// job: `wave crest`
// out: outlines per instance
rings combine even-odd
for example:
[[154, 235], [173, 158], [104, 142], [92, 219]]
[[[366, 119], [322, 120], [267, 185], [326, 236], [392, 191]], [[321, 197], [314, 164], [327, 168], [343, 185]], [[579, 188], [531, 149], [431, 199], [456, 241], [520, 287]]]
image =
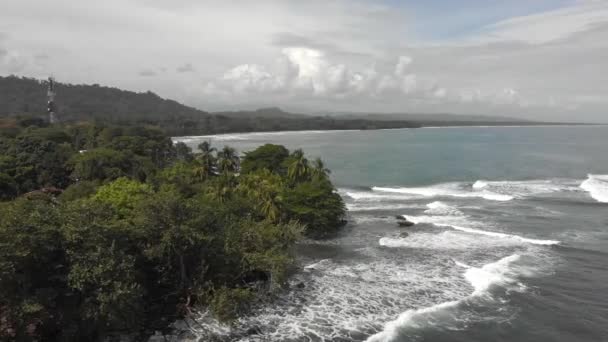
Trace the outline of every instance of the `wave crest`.
[[597, 201], [603, 203], [608, 203], [608, 175], [593, 175], [589, 174], [587, 180], [583, 181], [579, 187], [588, 192], [589, 192], [590, 196]]
[[488, 295], [491, 288], [498, 285], [505, 286], [512, 284], [519, 284], [516, 279], [518, 273], [512, 267], [513, 263], [520, 259], [519, 254], [512, 254], [493, 263], [484, 265], [480, 268], [469, 266], [459, 262], [455, 262], [465, 268], [464, 278], [470, 283], [474, 290], [469, 296], [458, 300], [450, 301], [423, 308], [408, 310], [400, 314], [398, 318], [385, 324], [384, 329], [368, 338], [365, 342], [387, 342], [395, 340], [399, 337], [399, 332], [409, 326], [417, 326], [433, 324], [435, 316], [445, 313], [447, 310], [457, 308], [460, 304], [469, 299], [476, 297]]
[[372, 190], [376, 192], [395, 193], [416, 195], [424, 197], [448, 197], [471, 198], [481, 198], [494, 201], [509, 201], [514, 199], [514, 196], [500, 194], [486, 190], [476, 191], [476, 189], [465, 189], [462, 183], [446, 183], [425, 187], [411, 187], [413, 188], [401, 187], [396, 188], [390, 187], [373, 187]]

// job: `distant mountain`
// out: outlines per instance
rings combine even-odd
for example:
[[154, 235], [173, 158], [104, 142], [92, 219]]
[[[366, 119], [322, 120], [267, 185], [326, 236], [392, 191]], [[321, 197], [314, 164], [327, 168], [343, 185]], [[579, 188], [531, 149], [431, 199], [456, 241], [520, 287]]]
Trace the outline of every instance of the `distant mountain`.
[[508, 123], [516, 122], [520, 123], [524, 122], [528, 122], [532, 123], [533, 121], [528, 120], [497, 116], [471, 115], [440, 113], [362, 113], [340, 112], [328, 114], [334, 117], [344, 119], [361, 119], [390, 121], [399, 120], [403, 120], [421, 122], [485, 122]]
[[[58, 117], [61, 122], [96, 121], [115, 124], [145, 124], [157, 126], [172, 135], [197, 135], [240, 132], [305, 130], [377, 129], [386, 128], [404, 128], [419, 127], [417, 123], [401, 120], [393, 120], [344, 119], [329, 117], [315, 117], [284, 112], [278, 108], [267, 108], [251, 111], [210, 113], [183, 105], [175, 101], [162, 98], [151, 92], [139, 93], [96, 85], [76, 85], [56, 83]], [[0, 117], [29, 118], [33, 117], [46, 119], [46, 82], [35, 79], [10, 76], [0, 78]]]
[[[164, 99], [151, 92], [139, 93], [96, 85], [76, 85], [57, 83], [56, 86], [58, 110], [60, 118], [65, 121], [94, 120], [111, 121], [115, 122], [137, 120], [170, 120], [176, 118], [189, 118], [193, 119], [210, 118], [210, 114], [181, 104], [175, 101]], [[46, 110], [46, 81], [28, 78], [10, 77], [0, 77], [0, 116], [22, 115], [45, 116]]]
[[270, 107], [268, 108], [263, 108], [252, 111], [231, 111], [213, 112], [217, 115], [221, 115], [232, 118], [237, 118], [241, 119], [246, 118], [257, 118], [278, 119], [282, 119], [286, 118], [293, 119], [303, 119], [310, 118], [312, 115], [297, 114], [286, 112], [279, 108], [275, 107]]
[[[412, 128], [425, 126], [522, 125], [536, 125], [544, 123], [509, 118], [471, 115], [439, 114], [332, 113], [316, 116], [290, 113], [275, 107], [266, 108], [250, 111], [230, 111], [211, 113], [190, 107], [168, 99], [164, 99], [150, 91], [140, 93], [96, 85], [76, 85], [56, 83], [58, 118], [62, 122], [94, 121], [119, 125], [142, 124], [157, 126], [170, 135], [198, 135], [244, 132], [307, 130], [360, 130], [398, 128]], [[11, 120], [0, 122], [0, 127], [13, 125], [22, 118], [22, 124], [27, 124], [31, 118], [46, 119], [46, 81], [10, 76], [0, 78], [0, 118], [10, 116]]]

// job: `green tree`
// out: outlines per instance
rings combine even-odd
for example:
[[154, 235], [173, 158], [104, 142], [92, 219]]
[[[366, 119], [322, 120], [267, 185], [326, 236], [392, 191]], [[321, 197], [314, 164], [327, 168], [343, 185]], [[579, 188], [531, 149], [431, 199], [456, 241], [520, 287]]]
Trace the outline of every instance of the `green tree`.
[[12, 177], [4, 173], [0, 173], [0, 200], [9, 200], [13, 198], [17, 195], [18, 191], [18, 185]]
[[98, 148], [74, 155], [70, 161], [71, 168], [73, 169], [72, 177], [77, 180], [86, 180], [90, 181], [97, 180], [103, 181], [108, 180], [113, 180], [118, 178], [132, 175], [134, 168], [134, 160], [126, 153], [106, 148]]
[[205, 181], [211, 176], [212, 176], [216, 167], [217, 159], [214, 155], [215, 149], [211, 147], [209, 142], [205, 141], [198, 145], [200, 152], [196, 159], [196, 166], [194, 172], [195, 177], [201, 181]]
[[70, 315], [70, 296], [72, 292], [67, 285], [66, 279], [69, 265], [64, 251], [60, 229], [61, 216], [49, 198], [42, 197], [35, 200], [21, 198], [0, 207], [0, 307], [2, 322], [0, 322], [0, 340], [31, 341], [40, 339], [45, 334], [58, 334], [68, 323]]
[[288, 176], [292, 182], [301, 182], [307, 180], [310, 174], [310, 167], [308, 161], [305, 157], [303, 151], [299, 149], [294, 151], [288, 160], [289, 161], [288, 172]]
[[286, 174], [287, 169], [283, 164], [285, 160], [289, 157], [289, 152], [285, 147], [281, 145], [265, 144], [250, 152], [246, 152], [241, 165], [241, 173], [246, 174], [254, 172], [259, 170], [266, 169], [272, 172], [282, 175]]
[[325, 167], [324, 163], [320, 158], [316, 158], [311, 169], [311, 171], [312, 179], [316, 181], [321, 181], [327, 179], [331, 173], [329, 169]]
[[344, 223], [345, 206], [343, 200], [334, 190], [329, 181], [312, 181], [298, 184], [293, 188], [286, 190], [282, 197], [282, 202], [288, 218], [299, 222], [306, 226], [305, 234], [310, 237], [317, 238], [324, 238], [334, 235]]
[[176, 157], [178, 161], [189, 162], [191, 162], [193, 159], [192, 153], [192, 149], [182, 142], [176, 142], [175, 147]]
[[238, 189], [242, 195], [248, 198], [261, 215], [272, 222], [278, 222], [282, 219], [281, 197], [281, 193], [285, 185], [281, 177], [265, 168], [255, 172], [240, 176], [239, 181]]
[[138, 204], [142, 200], [148, 196], [152, 195], [153, 191], [150, 185], [126, 178], [119, 178], [113, 182], [100, 187], [92, 198], [96, 201], [109, 205], [122, 217], [126, 218]]
[[221, 173], [233, 172], [237, 172], [239, 168], [239, 158], [234, 148], [228, 146], [224, 146], [222, 150], [218, 152], [218, 168]]

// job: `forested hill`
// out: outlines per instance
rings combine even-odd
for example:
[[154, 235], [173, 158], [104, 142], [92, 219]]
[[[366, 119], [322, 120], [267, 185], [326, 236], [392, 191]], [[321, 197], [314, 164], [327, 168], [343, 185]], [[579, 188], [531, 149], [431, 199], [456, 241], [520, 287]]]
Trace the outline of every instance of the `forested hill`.
[[[164, 99], [151, 92], [139, 93], [114, 88], [95, 85], [76, 85], [57, 83], [58, 102], [60, 114], [63, 119], [68, 121], [89, 120], [94, 119], [114, 121], [140, 120], [144, 119], [155, 120], [164, 120], [178, 118], [202, 118], [211, 117], [208, 113], [183, 105], [175, 101]], [[18, 114], [25, 115], [40, 115], [46, 113], [46, 94], [47, 82], [35, 79], [10, 76], [8, 77], [0, 77], [0, 115], [4, 116]]]
[[[172, 100], [164, 99], [151, 92], [139, 93], [96, 85], [74, 85], [57, 83], [56, 87], [59, 118], [64, 122], [93, 121], [118, 124], [147, 124], [160, 127], [169, 135], [195, 135], [238, 132], [298, 130], [370, 129], [419, 127], [416, 123], [403, 120], [380, 121], [367, 119], [345, 119], [326, 117], [316, 117], [285, 113], [273, 107], [252, 112], [237, 112], [209, 113], [186, 106]], [[46, 117], [46, 82], [36, 79], [11, 76], [0, 78], [0, 118], [15, 117]]]

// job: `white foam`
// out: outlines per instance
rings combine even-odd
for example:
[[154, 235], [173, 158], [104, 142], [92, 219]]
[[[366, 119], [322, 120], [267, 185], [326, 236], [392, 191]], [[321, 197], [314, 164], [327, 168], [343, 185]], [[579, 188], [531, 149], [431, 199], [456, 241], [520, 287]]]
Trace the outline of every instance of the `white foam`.
[[349, 190], [340, 190], [340, 193], [345, 195], [357, 201], [377, 201], [398, 200], [402, 200], [415, 199], [419, 197], [404, 194], [381, 194], [370, 192], [357, 191]]
[[488, 184], [488, 183], [484, 181], [478, 180], [472, 185], [473, 189], [482, 189], [489, 185]]
[[512, 283], [515, 281], [511, 276], [510, 264], [520, 259], [520, 255], [514, 254], [497, 261], [497, 262], [485, 265], [480, 268], [470, 267], [464, 272], [465, 279], [470, 282], [474, 289], [473, 296], [486, 294], [491, 287], [495, 285], [503, 285], [508, 283]]
[[464, 278], [470, 283], [474, 290], [471, 294], [462, 299], [449, 301], [423, 308], [408, 310], [399, 315], [397, 319], [386, 323], [383, 330], [369, 337], [365, 342], [388, 342], [396, 340], [399, 336], [399, 332], [409, 326], [417, 327], [427, 324], [434, 324], [433, 316], [440, 314], [449, 309], [455, 309], [464, 301], [477, 296], [488, 296], [491, 288], [497, 285], [505, 285], [516, 283], [515, 276], [517, 275], [515, 271], [511, 269], [511, 264], [520, 259], [519, 254], [514, 254], [501, 259], [493, 263], [487, 264], [479, 268], [473, 267], [457, 262], [456, 263], [466, 268]]
[[323, 259], [319, 261], [308, 265], [303, 268], [306, 270], [321, 269], [325, 269], [331, 262], [331, 260], [329, 259]]
[[426, 214], [435, 215], [460, 216], [463, 215], [461, 211], [456, 208], [443, 202], [437, 201], [426, 205], [428, 209], [424, 211]]
[[446, 183], [444, 184], [440, 184], [427, 187], [414, 187], [410, 188], [404, 187], [395, 188], [389, 187], [373, 187], [372, 190], [378, 192], [410, 194], [426, 197], [449, 197], [472, 198], [482, 198], [487, 200], [500, 201], [509, 201], [513, 199], [514, 196], [504, 195], [485, 190], [479, 191], [468, 191], [464, 189], [462, 183]]
[[389, 210], [405, 209], [412, 208], [418, 208], [418, 206], [409, 204], [398, 204], [400, 203], [392, 204], [356, 203], [346, 203], [346, 206], [349, 211], [366, 211]]
[[399, 237], [381, 237], [378, 242], [381, 246], [392, 248], [410, 248], [423, 250], [442, 251], [450, 251], [467, 252], [477, 250], [481, 250], [494, 249], [500, 247], [516, 247], [521, 246], [521, 242], [511, 239], [498, 239], [488, 236], [475, 236], [455, 230], [447, 230], [439, 233], [421, 232], [414, 232], [403, 238]]
[[450, 301], [419, 309], [411, 309], [401, 314], [396, 320], [386, 323], [382, 331], [368, 338], [365, 342], [386, 342], [391, 341], [398, 337], [399, 331], [405, 326], [409, 324], [415, 323], [415, 321], [423, 316], [431, 315], [445, 309], [457, 306], [461, 302], [458, 300], [456, 301]]
[[[560, 241], [554, 240], [546, 240], [526, 238], [518, 235], [487, 231], [472, 228], [450, 225], [443, 225], [448, 226], [454, 229], [465, 232], [474, 234], [478, 234], [500, 238], [511, 239], [517, 240], [522, 242], [534, 244], [539, 245], [555, 245], [560, 244]], [[443, 224], [435, 224], [440, 226]]]
[[590, 196], [597, 201], [603, 203], [608, 203], [608, 175], [593, 175], [589, 174], [587, 180], [583, 181], [579, 187], [588, 192], [589, 192]]

